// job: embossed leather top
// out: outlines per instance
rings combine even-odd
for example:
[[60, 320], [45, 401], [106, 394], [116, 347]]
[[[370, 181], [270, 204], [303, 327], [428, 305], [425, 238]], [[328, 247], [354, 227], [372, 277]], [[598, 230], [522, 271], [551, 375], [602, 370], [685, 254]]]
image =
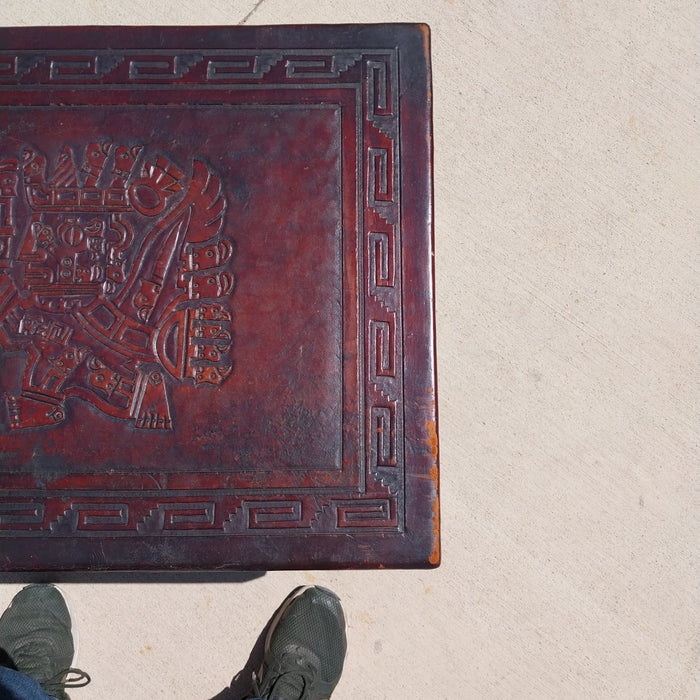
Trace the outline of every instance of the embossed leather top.
[[428, 29], [410, 24], [333, 27], [0, 29], [0, 551], [1, 570], [434, 566], [440, 562], [432, 256], [431, 102]]

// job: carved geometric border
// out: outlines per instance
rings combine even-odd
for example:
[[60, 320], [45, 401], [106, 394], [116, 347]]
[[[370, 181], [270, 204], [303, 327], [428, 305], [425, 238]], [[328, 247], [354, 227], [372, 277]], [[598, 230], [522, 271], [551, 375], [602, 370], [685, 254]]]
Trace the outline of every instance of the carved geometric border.
[[395, 495], [339, 498], [313, 495], [289, 496], [273, 498], [220, 495], [197, 499], [193, 498], [173, 500], [157, 496], [146, 498], [130, 497], [112, 500], [108, 498], [92, 498], [88, 496], [67, 503], [65, 498], [49, 496], [41, 500], [10, 499], [0, 502], [0, 537], [61, 537], [206, 536], [257, 535], [263, 532], [284, 534], [290, 530], [307, 530], [317, 533], [336, 531], [398, 530], [400, 521], [399, 500]]
[[358, 95], [358, 174], [361, 179], [358, 204], [361, 295], [359, 348], [367, 348], [363, 359], [361, 396], [365, 469], [358, 489], [348, 489], [347, 498], [308, 493], [276, 495], [223, 490], [203, 492], [193, 500], [176, 492], [159, 492], [149, 497], [144, 492], [41, 492], [33, 489], [9, 494], [0, 491], [0, 537], [34, 536], [91, 537], [219, 535], [274, 534], [300, 528], [314, 532], [363, 531], [404, 531], [404, 475], [401, 274], [398, 50], [358, 49], [342, 51], [280, 49], [260, 52], [239, 50], [173, 51], [150, 50], [101, 52], [93, 51], [0, 52], [0, 92], [27, 93], [27, 105], [44, 100], [42, 88], [110, 91], [171, 88], [254, 89], [288, 87], [300, 90], [334, 87], [355, 87]]

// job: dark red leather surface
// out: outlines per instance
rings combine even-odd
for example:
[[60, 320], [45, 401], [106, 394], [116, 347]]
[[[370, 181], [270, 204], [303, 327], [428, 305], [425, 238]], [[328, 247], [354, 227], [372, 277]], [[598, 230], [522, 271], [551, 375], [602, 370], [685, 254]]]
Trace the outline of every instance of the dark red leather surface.
[[234, 28], [47, 28], [0, 30], [0, 570], [426, 567], [440, 562], [432, 261], [431, 100], [427, 28], [418, 25]]

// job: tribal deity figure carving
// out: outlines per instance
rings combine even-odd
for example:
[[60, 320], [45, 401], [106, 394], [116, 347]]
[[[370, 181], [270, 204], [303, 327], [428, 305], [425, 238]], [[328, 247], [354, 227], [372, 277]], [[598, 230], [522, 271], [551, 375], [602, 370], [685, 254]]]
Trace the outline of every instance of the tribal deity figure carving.
[[220, 179], [202, 160], [193, 159], [188, 174], [162, 154], [149, 155], [141, 143], [92, 142], [78, 150], [65, 145], [51, 158], [28, 144], [17, 157], [0, 158], [0, 355], [11, 353], [21, 358], [23, 366], [15, 387], [3, 389], [10, 430], [56, 426], [66, 420], [68, 399], [84, 400], [109, 417], [132, 421], [138, 429], [173, 429], [171, 390], [174, 383], [188, 383], [197, 387], [222, 384], [232, 371], [232, 314], [229, 303], [235, 281], [230, 268], [234, 245], [223, 229], [226, 201]]

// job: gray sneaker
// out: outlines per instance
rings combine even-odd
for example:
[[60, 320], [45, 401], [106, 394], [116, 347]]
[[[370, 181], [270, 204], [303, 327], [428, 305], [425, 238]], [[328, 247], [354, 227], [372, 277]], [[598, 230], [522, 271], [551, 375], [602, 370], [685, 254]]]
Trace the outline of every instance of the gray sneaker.
[[272, 622], [266, 639], [264, 660], [259, 674], [254, 677], [254, 691], [256, 696], [268, 700], [327, 700], [335, 688], [341, 676], [346, 650], [345, 619], [338, 597], [328, 589], [317, 587], [299, 587], [286, 599]]
[[70, 616], [64, 599], [59, 590], [51, 585], [29, 585], [18, 593], [0, 618], [0, 648], [4, 649], [14, 663], [18, 671], [37, 680], [46, 693], [60, 700], [69, 700], [65, 688], [86, 686], [90, 679], [84, 672], [71, 668], [74, 654], [74, 648]]

